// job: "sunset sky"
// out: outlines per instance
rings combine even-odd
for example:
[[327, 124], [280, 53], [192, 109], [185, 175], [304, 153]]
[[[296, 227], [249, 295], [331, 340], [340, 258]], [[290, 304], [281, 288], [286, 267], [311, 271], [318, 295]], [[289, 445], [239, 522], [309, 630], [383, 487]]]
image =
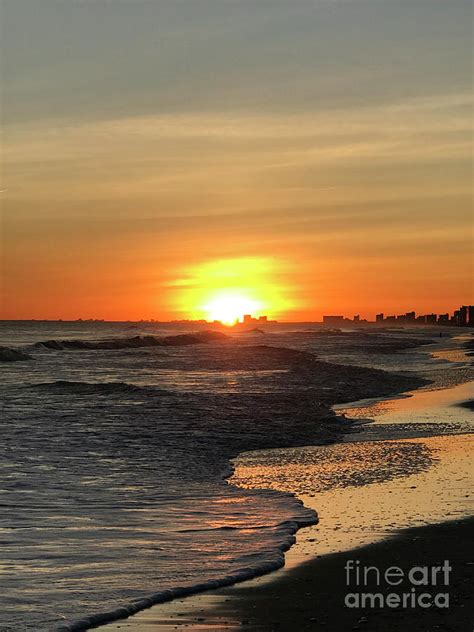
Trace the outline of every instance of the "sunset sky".
[[3, 133], [2, 168], [2, 318], [49, 318], [162, 319], [206, 317], [229, 297], [244, 297], [250, 309], [283, 320], [312, 320], [329, 313], [374, 317], [376, 311], [449, 311], [472, 299], [472, 45], [471, 2], [462, 0], [1, 0]]

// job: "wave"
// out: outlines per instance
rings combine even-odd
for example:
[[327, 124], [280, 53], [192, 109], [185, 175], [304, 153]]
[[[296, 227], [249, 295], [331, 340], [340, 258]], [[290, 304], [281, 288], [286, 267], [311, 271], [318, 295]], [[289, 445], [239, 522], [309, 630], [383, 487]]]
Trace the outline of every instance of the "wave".
[[154, 394], [162, 394], [164, 395], [171, 394], [167, 391], [158, 389], [154, 387], [144, 387], [124, 382], [99, 382], [93, 383], [78, 381], [57, 380], [53, 382], [45, 382], [27, 385], [24, 388], [30, 389], [45, 390], [68, 394], [101, 394], [108, 395], [141, 392], [148, 389], [153, 390]]
[[0, 362], [6, 362], [23, 361], [30, 360], [31, 356], [17, 349], [10, 348], [8, 347], [0, 346]]
[[[295, 534], [301, 528], [318, 523], [318, 515], [312, 510], [306, 508], [306, 515], [293, 520], [280, 523], [277, 528], [282, 537], [280, 544], [271, 556], [259, 560], [253, 565], [241, 568], [219, 579], [208, 580], [191, 586], [181, 586], [161, 591], [123, 605], [113, 610], [89, 615], [81, 619], [57, 628], [57, 632], [81, 632], [96, 626], [126, 618], [155, 605], [167, 602], [179, 598], [232, 585], [267, 574], [284, 566], [285, 561], [284, 554], [295, 542]], [[303, 503], [290, 494], [299, 505]]]
[[149, 335], [143, 336], [137, 335], [137, 336], [122, 338], [115, 338], [103, 340], [58, 340], [54, 339], [35, 343], [32, 347], [54, 350], [112, 350], [167, 346], [183, 346], [207, 343], [228, 338], [225, 333], [213, 331], [206, 331], [189, 334], [184, 334], [161, 337], [157, 337]]

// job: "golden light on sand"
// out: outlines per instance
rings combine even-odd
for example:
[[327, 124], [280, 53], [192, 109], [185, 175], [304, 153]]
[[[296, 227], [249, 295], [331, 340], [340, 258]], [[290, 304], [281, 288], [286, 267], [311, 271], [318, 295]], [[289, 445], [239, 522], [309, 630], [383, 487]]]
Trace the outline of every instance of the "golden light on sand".
[[260, 257], [243, 257], [241, 258], [210, 260], [184, 269], [181, 277], [170, 284], [175, 288], [175, 304], [184, 318], [214, 320], [230, 325], [241, 319], [246, 313], [256, 317], [266, 315], [270, 318], [280, 317], [295, 304], [287, 297], [290, 293], [283, 283], [284, 275], [283, 264], [270, 258]]

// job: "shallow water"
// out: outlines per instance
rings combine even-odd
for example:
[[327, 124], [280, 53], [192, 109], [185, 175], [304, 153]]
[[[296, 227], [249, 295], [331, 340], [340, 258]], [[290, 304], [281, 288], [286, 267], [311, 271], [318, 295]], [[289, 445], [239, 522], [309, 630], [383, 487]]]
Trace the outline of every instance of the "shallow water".
[[[308, 557], [348, 550], [368, 544], [396, 533], [399, 529], [426, 525], [474, 515], [474, 467], [472, 463], [474, 435], [470, 434], [354, 444], [347, 444], [279, 451], [278, 466], [267, 451], [243, 455], [238, 459], [234, 479], [235, 483], [252, 489], [262, 485], [278, 490], [294, 490], [307, 506], [317, 510], [320, 521], [318, 525], [305, 529], [299, 533], [297, 544], [286, 554], [286, 569]], [[354, 459], [359, 462], [354, 471]]]
[[337, 412], [361, 423], [345, 436], [344, 443], [336, 445], [250, 452], [238, 457], [232, 483], [248, 489], [263, 488], [295, 492], [305, 505], [317, 511], [320, 521], [318, 525], [304, 530], [298, 538], [298, 544], [287, 555], [287, 566], [297, 563], [306, 555], [320, 555], [365, 545], [400, 529], [471, 516], [474, 512], [474, 466], [472, 460], [474, 445], [474, 413], [458, 404], [474, 397], [474, 382], [470, 381], [447, 389], [417, 390], [395, 398], [364, 400], [345, 406], [336, 406]]
[[474, 382], [470, 381], [447, 389], [427, 390], [420, 389], [392, 399], [359, 401], [349, 406], [336, 406], [335, 410], [339, 413], [356, 422], [366, 422], [356, 428], [356, 433], [348, 437], [349, 440], [363, 441], [380, 438], [384, 439], [447, 434], [461, 434], [474, 432], [474, 415], [472, 411], [460, 404], [474, 398]]

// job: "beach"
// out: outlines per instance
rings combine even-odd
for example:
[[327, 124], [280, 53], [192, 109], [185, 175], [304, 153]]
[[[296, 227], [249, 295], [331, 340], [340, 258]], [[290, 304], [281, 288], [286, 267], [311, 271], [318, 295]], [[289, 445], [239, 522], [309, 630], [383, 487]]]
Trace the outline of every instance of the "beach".
[[[194, 632], [248, 630], [254, 632], [309, 630], [331, 630], [344, 632], [348, 630], [399, 632], [410, 629], [464, 632], [470, 629], [474, 604], [472, 584], [474, 578], [473, 559], [465, 553], [471, 550], [474, 533], [473, 518], [400, 531], [396, 536], [348, 552], [334, 553], [299, 564], [271, 581], [247, 582], [241, 585], [199, 595], [187, 601], [166, 605], [143, 614], [140, 621], [124, 620], [117, 624], [106, 626], [100, 629], [145, 632], [187, 630]], [[344, 607], [344, 597], [348, 592], [346, 581], [346, 564], [355, 558], [363, 565], [385, 569], [394, 565], [407, 569], [414, 565], [433, 567], [448, 559], [453, 568], [449, 586], [450, 604], [449, 611], [434, 609], [408, 609], [372, 608], [352, 609]], [[364, 592], [380, 592], [373, 580], [364, 588]], [[399, 592], [410, 592], [412, 586], [407, 581], [398, 587]]]
[[[387, 460], [387, 454], [392, 450], [392, 467], [376, 474], [365, 465], [349, 481], [347, 463], [341, 459], [356, 457], [354, 453], [348, 455], [344, 443], [326, 447], [296, 450], [311, 453], [295, 464], [284, 463], [285, 479], [279, 479], [274, 467], [268, 463], [268, 451], [261, 454], [260, 464], [256, 465], [257, 454], [244, 455], [236, 469], [237, 480], [261, 484], [261, 475], [272, 477], [276, 488], [294, 487], [306, 506], [317, 508], [320, 522], [299, 532], [296, 543], [286, 555], [286, 567], [271, 575], [244, 583], [147, 610], [132, 618], [103, 628], [110, 631], [119, 629], [134, 632], [185, 630], [237, 630], [242, 628], [259, 631], [306, 629], [360, 630], [402, 630], [416, 624], [421, 629], [465, 630], [472, 617], [472, 582], [474, 573], [471, 546], [474, 529], [472, 488], [474, 476], [472, 465], [473, 434], [366, 443], [363, 448], [374, 468]], [[395, 566], [407, 570], [414, 566], [436, 566], [448, 559], [453, 569], [448, 588], [451, 603], [448, 609], [399, 608], [346, 608], [344, 597], [356, 588], [347, 584], [345, 568], [348, 560], [358, 560], [360, 565], [373, 566], [383, 570]], [[396, 587], [397, 593], [409, 592], [413, 587], [406, 582]], [[337, 452], [322, 462], [318, 450]], [[378, 592], [372, 583], [363, 588], [364, 592]], [[361, 448], [360, 442], [346, 446]]]
[[[415, 624], [420, 629], [466, 630], [471, 622], [473, 563], [469, 553], [474, 529], [472, 488], [474, 483], [472, 417], [462, 398], [473, 394], [473, 383], [467, 382], [446, 389], [426, 387], [401, 399], [365, 401], [348, 408], [336, 407], [356, 420], [372, 413], [376, 422], [353, 427], [342, 443], [326, 446], [258, 451], [240, 455], [234, 462], [235, 470], [230, 483], [247, 488], [269, 488], [296, 493], [305, 506], [318, 512], [319, 524], [299, 530], [296, 544], [286, 553], [285, 567], [273, 574], [232, 587], [220, 589], [146, 610], [128, 620], [106, 626], [104, 630], [128, 630], [132, 632], [168, 631], [182, 629], [199, 631], [248, 629], [258, 631], [308, 629], [352, 630], [402, 630]], [[404, 608], [346, 608], [343, 599], [350, 589], [345, 583], [345, 565], [349, 559], [382, 569], [394, 566], [407, 569], [413, 566], [435, 566], [448, 559], [454, 568], [449, 591], [451, 601], [449, 609]], [[460, 350], [457, 356], [462, 366], [466, 358]]]
[[[21, 343], [12, 348], [30, 359], [4, 363], [5, 383], [2, 386], [7, 438], [2, 447], [7, 465], [3, 496], [8, 506], [16, 511], [5, 515], [1, 526], [4, 537], [5, 571], [2, 578], [5, 630], [83, 630], [113, 621], [109, 629], [138, 629], [166, 616], [183, 625], [186, 617], [176, 619], [181, 604], [192, 613], [202, 599], [218, 599], [221, 590], [249, 579], [252, 583], [273, 581], [310, 559], [373, 543], [393, 531], [449, 518], [442, 502], [451, 477], [468, 477], [460, 468], [469, 461], [460, 457], [470, 446], [471, 413], [464, 405], [453, 416], [433, 423], [419, 415], [431, 406], [438, 413], [470, 398], [467, 391], [471, 369], [468, 357], [462, 355], [464, 340], [446, 335], [441, 342], [428, 330], [383, 332], [274, 331], [263, 336], [195, 334], [180, 331], [158, 331], [151, 326], [63, 325], [47, 333], [44, 326], [26, 330]], [[403, 512], [395, 512], [390, 498], [400, 498], [400, 488], [387, 491], [384, 504], [373, 488], [405, 484], [407, 477], [421, 477], [417, 484], [408, 486]], [[438, 494], [441, 508], [423, 511], [411, 488]], [[470, 514], [463, 496], [448, 499], [458, 519]], [[457, 350], [461, 362], [433, 358], [433, 350]], [[29, 588], [18, 597], [19, 583]], [[356, 518], [366, 520], [355, 530]]]

